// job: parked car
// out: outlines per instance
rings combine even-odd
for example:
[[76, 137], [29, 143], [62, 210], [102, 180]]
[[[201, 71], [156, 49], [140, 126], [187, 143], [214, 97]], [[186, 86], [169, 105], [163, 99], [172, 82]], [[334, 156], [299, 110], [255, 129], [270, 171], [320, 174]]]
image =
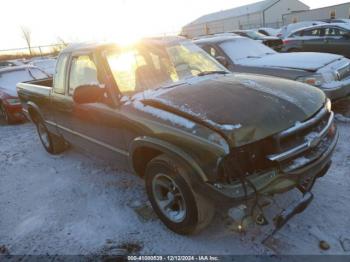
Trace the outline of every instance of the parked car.
[[331, 100], [335, 101], [339, 99], [344, 98], [350, 94], [350, 60], [341, 56], [337, 55], [321, 53], [279, 53], [264, 45], [253, 40], [237, 36], [213, 36], [209, 38], [193, 41], [198, 45], [228, 68], [231, 72], [241, 72], [267, 75], [279, 77], [306, 83], [317, 87], [323, 90]]
[[339, 24], [328, 24], [304, 28], [294, 32], [283, 41], [284, 43], [282, 51], [287, 52], [297, 52], [301, 51], [316, 52], [322, 52], [338, 54], [342, 55], [346, 57], [350, 58], [350, 24], [341, 23]]
[[21, 65], [22, 64], [18, 61], [14, 60], [7, 61], [9, 60], [3, 60], [5, 61], [0, 61], [0, 68], [3, 68], [8, 67]]
[[38, 68], [29, 66], [12, 66], [6, 68], [0, 69], [0, 114], [8, 124], [18, 121], [23, 120], [24, 116], [22, 110], [21, 104], [16, 91], [16, 85], [18, 82], [29, 81], [37, 79], [43, 79], [49, 76]]
[[350, 23], [350, 19], [322, 19], [324, 20], [319, 20], [326, 23]]
[[55, 71], [56, 63], [56, 59], [54, 58], [47, 58], [45, 59], [40, 59], [31, 61], [30, 64], [35, 66], [41, 69], [47, 73], [48, 74], [52, 76], [54, 76], [53, 75]]
[[180, 37], [147, 38], [128, 48], [121, 48], [114, 44], [83, 44], [70, 46], [59, 54], [54, 81], [50, 79], [17, 84], [18, 92], [24, 111], [36, 126], [42, 144], [49, 153], [59, 153], [65, 149], [67, 143], [76, 145], [118, 164], [120, 169], [127, 169], [144, 178], [147, 194], [155, 212], [168, 228], [179, 234], [190, 234], [200, 230], [210, 223], [216, 209], [250, 203], [257, 214], [255, 202], [265, 197], [297, 188], [304, 193], [300, 200], [276, 217], [277, 230], [294, 215], [304, 210], [312, 199], [311, 189], [316, 179], [324, 175], [330, 167], [332, 153], [338, 138], [329, 102], [323, 92], [311, 86], [287, 80], [262, 76], [242, 74], [230, 74], [226, 69], [193, 43]]
[[235, 30], [237, 31], [233, 31], [233, 33], [242, 36], [247, 37], [251, 39], [259, 41], [269, 47], [277, 51], [281, 50], [282, 46], [283, 46], [283, 42], [280, 38], [271, 36], [267, 36], [253, 30]]
[[258, 31], [258, 32], [267, 36], [277, 36], [281, 29], [269, 28], [260, 28], [256, 30]]
[[282, 27], [277, 35], [277, 37], [278, 37], [283, 39], [290, 35], [291, 33], [299, 29], [311, 26], [318, 25], [326, 24], [325, 22], [319, 21], [302, 21], [304, 22], [293, 23]]

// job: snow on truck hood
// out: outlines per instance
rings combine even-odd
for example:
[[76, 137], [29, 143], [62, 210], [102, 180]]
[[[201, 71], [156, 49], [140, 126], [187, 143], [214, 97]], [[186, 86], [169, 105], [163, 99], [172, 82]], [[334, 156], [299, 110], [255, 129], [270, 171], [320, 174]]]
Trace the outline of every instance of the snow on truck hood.
[[335, 61], [344, 58], [339, 55], [330, 54], [326, 53], [319, 53], [301, 52], [299, 53], [279, 53], [271, 55], [267, 55], [263, 57], [259, 58], [248, 58], [237, 61], [238, 64], [249, 66], [268, 67], [273, 67], [293, 69], [312, 71], [316, 71], [321, 68]]
[[[184, 123], [189, 120], [183, 114], [195, 117], [190, 121], [205, 122], [229, 136], [236, 145], [241, 145], [259, 140], [291, 127], [297, 122], [303, 122], [312, 116], [321, 108], [325, 101], [325, 95], [317, 88], [287, 80], [262, 76], [238, 74], [216, 77], [191, 84], [187, 83], [161, 91], [148, 92], [147, 96], [139, 96], [133, 103], [136, 109], [152, 114], [159, 118], [165, 118], [171, 122], [170, 117], [162, 113], [166, 111], [182, 117]], [[181, 127], [189, 128], [194, 127], [188, 124]]]

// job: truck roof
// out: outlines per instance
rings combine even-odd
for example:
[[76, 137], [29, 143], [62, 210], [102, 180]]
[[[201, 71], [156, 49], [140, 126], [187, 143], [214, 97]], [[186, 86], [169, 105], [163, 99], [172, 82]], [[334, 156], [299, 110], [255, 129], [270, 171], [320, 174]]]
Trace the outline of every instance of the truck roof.
[[[68, 47], [64, 49], [61, 53], [67, 53], [83, 51], [89, 51], [99, 49], [103, 49], [115, 47], [121, 46], [120, 45], [114, 42], [84, 42], [82, 43], [77, 43], [69, 45]], [[146, 44], [161, 45], [165, 45], [182, 41], [187, 40], [186, 38], [178, 36], [165, 36], [161, 37], [154, 37], [144, 38], [135, 43], [138, 44]]]

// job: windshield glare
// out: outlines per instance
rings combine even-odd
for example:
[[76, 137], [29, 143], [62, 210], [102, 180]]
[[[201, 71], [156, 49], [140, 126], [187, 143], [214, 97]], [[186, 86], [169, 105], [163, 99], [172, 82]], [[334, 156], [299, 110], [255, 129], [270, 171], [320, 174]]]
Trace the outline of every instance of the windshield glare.
[[124, 50], [112, 50], [107, 52], [106, 57], [112, 73], [120, 91], [125, 95], [131, 95], [137, 92], [162, 87], [173, 85], [184, 80], [195, 77], [199, 77], [198, 74], [211, 71], [225, 71], [227, 70], [212, 58], [203, 50], [191, 42], [185, 41], [167, 45], [155, 45], [145, 44]]
[[259, 58], [270, 54], [274, 54], [277, 52], [272, 49], [254, 40], [241, 38], [242, 39], [234, 39], [221, 43], [220, 46], [223, 50], [230, 58], [233, 62], [238, 61], [242, 59], [249, 58]]

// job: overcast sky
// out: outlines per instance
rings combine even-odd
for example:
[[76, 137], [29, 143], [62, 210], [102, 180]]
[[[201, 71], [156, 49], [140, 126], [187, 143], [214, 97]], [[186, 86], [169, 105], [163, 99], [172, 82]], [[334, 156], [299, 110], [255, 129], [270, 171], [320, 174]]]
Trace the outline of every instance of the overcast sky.
[[[20, 26], [25, 26], [30, 28], [34, 45], [40, 45], [56, 43], [59, 36], [66, 41], [82, 41], [104, 39], [125, 39], [148, 35], [158, 34], [162, 32], [176, 32], [185, 24], [204, 14], [231, 8], [258, 1], [254, 0], [84, 0], [1, 0], [0, 29], [0, 49], [17, 48], [26, 46], [25, 42], [21, 36]], [[304, 0], [303, 2], [314, 8], [348, 2], [343, 0]]]

